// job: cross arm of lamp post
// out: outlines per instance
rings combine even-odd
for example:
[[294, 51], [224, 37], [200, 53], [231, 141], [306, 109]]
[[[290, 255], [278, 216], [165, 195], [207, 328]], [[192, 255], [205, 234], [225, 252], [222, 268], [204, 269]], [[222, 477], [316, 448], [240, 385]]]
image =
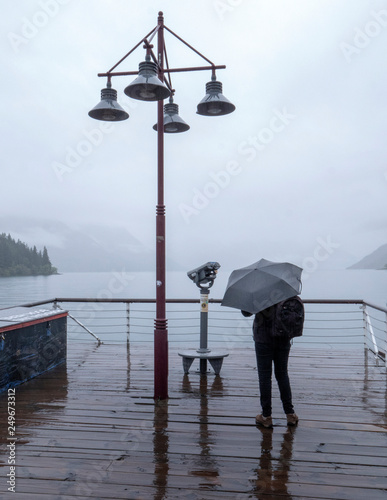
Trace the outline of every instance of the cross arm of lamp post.
[[[101, 77], [124, 76], [129, 76], [138, 74], [138, 72], [112, 72], [117, 67], [144, 42], [144, 48], [151, 52], [154, 60], [157, 64], [157, 59], [151, 50], [154, 46], [150, 43], [161, 27], [160, 23], [143, 38], [109, 70], [104, 73], [100, 73], [97, 75]], [[186, 71], [190, 71], [207, 70], [211, 69], [213, 72], [217, 69], [225, 69], [226, 65], [216, 65], [210, 60], [195, 48], [178, 35], [164, 24], [161, 26], [170, 33], [177, 39], [211, 65], [207, 66], [188, 68], [181, 68], [175, 69], [163, 68], [163, 72], [166, 73]]]
[[[224, 69], [227, 67], [224, 65], [215, 65], [211, 66], [206, 66], [192, 67], [163, 69], [163, 73], [174, 73], [181, 72], [196, 71], [213, 70]], [[114, 72], [98, 73], [97, 77], [106, 77], [110, 78], [116, 76], [130, 76], [137, 75], [140, 71], [125, 71], [121, 72]]]

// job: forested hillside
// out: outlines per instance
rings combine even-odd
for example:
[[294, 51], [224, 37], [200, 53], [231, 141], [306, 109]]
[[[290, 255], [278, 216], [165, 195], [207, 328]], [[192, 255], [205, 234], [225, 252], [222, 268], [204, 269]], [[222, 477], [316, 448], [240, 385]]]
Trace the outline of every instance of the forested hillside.
[[15, 276], [38, 275], [49, 275], [57, 273], [57, 269], [51, 265], [46, 246], [43, 251], [38, 251], [36, 247], [30, 248], [24, 243], [19, 240], [15, 241], [10, 234], [0, 234], [0, 276], [4, 277]]

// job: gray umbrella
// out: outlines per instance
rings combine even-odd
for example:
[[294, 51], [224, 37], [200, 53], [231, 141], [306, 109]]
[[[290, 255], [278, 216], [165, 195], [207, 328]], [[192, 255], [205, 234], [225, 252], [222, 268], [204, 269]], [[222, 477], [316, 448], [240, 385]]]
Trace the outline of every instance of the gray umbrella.
[[278, 263], [262, 259], [257, 262], [246, 267], [235, 270], [231, 273], [221, 305], [235, 308], [249, 312], [254, 314], [263, 310], [270, 306], [301, 293], [301, 278], [302, 268], [289, 263]]

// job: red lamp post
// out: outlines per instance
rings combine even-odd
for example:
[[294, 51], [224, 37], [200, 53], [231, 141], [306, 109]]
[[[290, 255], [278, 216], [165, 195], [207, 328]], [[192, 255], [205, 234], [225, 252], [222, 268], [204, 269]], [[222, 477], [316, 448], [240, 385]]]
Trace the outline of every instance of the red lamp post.
[[[170, 74], [174, 72], [181, 72], [207, 70], [212, 70], [212, 80], [206, 84], [206, 94], [197, 107], [197, 113], [206, 116], [218, 116], [230, 113], [235, 110], [235, 106], [222, 95], [222, 84], [216, 80], [215, 69], [225, 69], [225, 65], [216, 66], [185, 41], [164, 25], [163, 13], [159, 12], [157, 26], [148, 34], [106, 73], [99, 73], [98, 77], [107, 77], [107, 87], [101, 91], [101, 101], [88, 114], [93, 118], [106, 121], [121, 121], [127, 119], [130, 115], [117, 103], [117, 92], [111, 88], [111, 77], [118, 76], [138, 75], [136, 79], [124, 89], [125, 94], [132, 98], [147, 101], [157, 101], [157, 123], [153, 128], [157, 130], [157, 177], [156, 234], [156, 317], [154, 323], [154, 399], [168, 399], [168, 336], [166, 312], [166, 244], [164, 190], [164, 133], [185, 132], [189, 127], [178, 115], [178, 106], [174, 104], [172, 99], [174, 92], [171, 81]], [[165, 29], [192, 50], [208, 62], [210, 66], [179, 68], [172, 69], [164, 66], [164, 58], [167, 62], [164, 38]], [[143, 43], [147, 52], [145, 62], [140, 63], [138, 72], [114, 72], [115, 68]], [[157, 55], [153, 54], [151, 42], [157, 33]], [[166, 97], [170, 97], [170, 104], [163, 106], [163, 101]]]
[[[157, 104], [157, 190], [156, 223], [156, 317], [154, 323], [154, 399], [164, 399], [168, 398], [168, 335], [166, 313], [166, 241], [164, 191], [164, 128], [163, 101], [159, 100]], [[163, 16], [161, 11], [158, 18], [158, 46], [157, 57], [159, 68], [158, 74], [159, 80], [164, 81], [164, 39]]]

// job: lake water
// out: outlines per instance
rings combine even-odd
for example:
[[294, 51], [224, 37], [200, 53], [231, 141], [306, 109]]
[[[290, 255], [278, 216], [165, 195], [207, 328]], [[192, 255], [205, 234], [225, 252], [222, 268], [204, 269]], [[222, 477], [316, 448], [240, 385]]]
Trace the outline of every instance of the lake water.
[[[121, 272], [106, 273], [67, 273], [51, 276], [0, 278], [0, 308], [4, 308], [57, 298], [155, 298], [155, 274], [151, 272]], [[387, 303], [387, 271], [361, 270], [319, 270], [303, 278], [303, 290], [301, 295], [303, 299], [359, 299], [384, 307]], [[322, 348], [343, 346], [353, 342], [362, 347], [364, 341], [362, 313], [358, 305], [348, 306], [312, 305], [307, 306], [304, 333], [296, 342]], [[123, 304], [74, 304], [64, 303], [64, 307], [70, 307], [71, 313], [105, 342], [123, 342], [128, 332], [125, 308]], [[210, 344], [219, 342], [229, 348], [239, 342], [251, 342], [251, 319], [242, 317], [238, 310], [212, 304], [209, 313], [209, 334]], [[197, 347], [200, 328], [200, 316], [197, 304], [168, 307], [167, 317], [170, 342], [182, 343], [187, 347]], [[154, 305], [132, 304], [130, 308], [130, 337], [132, 341], [153, 342]], [[169, 272], [167, 276], [167, 298], [199, 298], [199, 290], [187, 276], [185, 272]], [[372, 319], [378, 343], [386, 342], [386, 314], [373, 310]], [[220, 269], [214, 284], [210, 291], [210, 298], [222, 299], [230, 272]], [[71, 319], [68, 325], [69, 338], [73, 340], [91, 340], [90, 335]]]
[[[155, 298], [155, 274], [151, 272], [130, 272], [122, 271], [106, 273], [66, 273], [59, 275], [47, 276], [0, 278], [0, 308], [24, 304], [57, 297], [122, 298]], [[303, 278], [303, 290], [301, 296], [305, 299], [362, 299], [376, 304], [383, 307], [387, 306], [387, 271], [365, 270], [319, 270]], [[187, 276], [185, 272], [169, 272], [167, 276], [167, 298], [199, 298], [199, 290]], [[220, 269], [216, 280], [210, 292], [210, 298], [221, 299], [225, 289], [230, 272]]]

